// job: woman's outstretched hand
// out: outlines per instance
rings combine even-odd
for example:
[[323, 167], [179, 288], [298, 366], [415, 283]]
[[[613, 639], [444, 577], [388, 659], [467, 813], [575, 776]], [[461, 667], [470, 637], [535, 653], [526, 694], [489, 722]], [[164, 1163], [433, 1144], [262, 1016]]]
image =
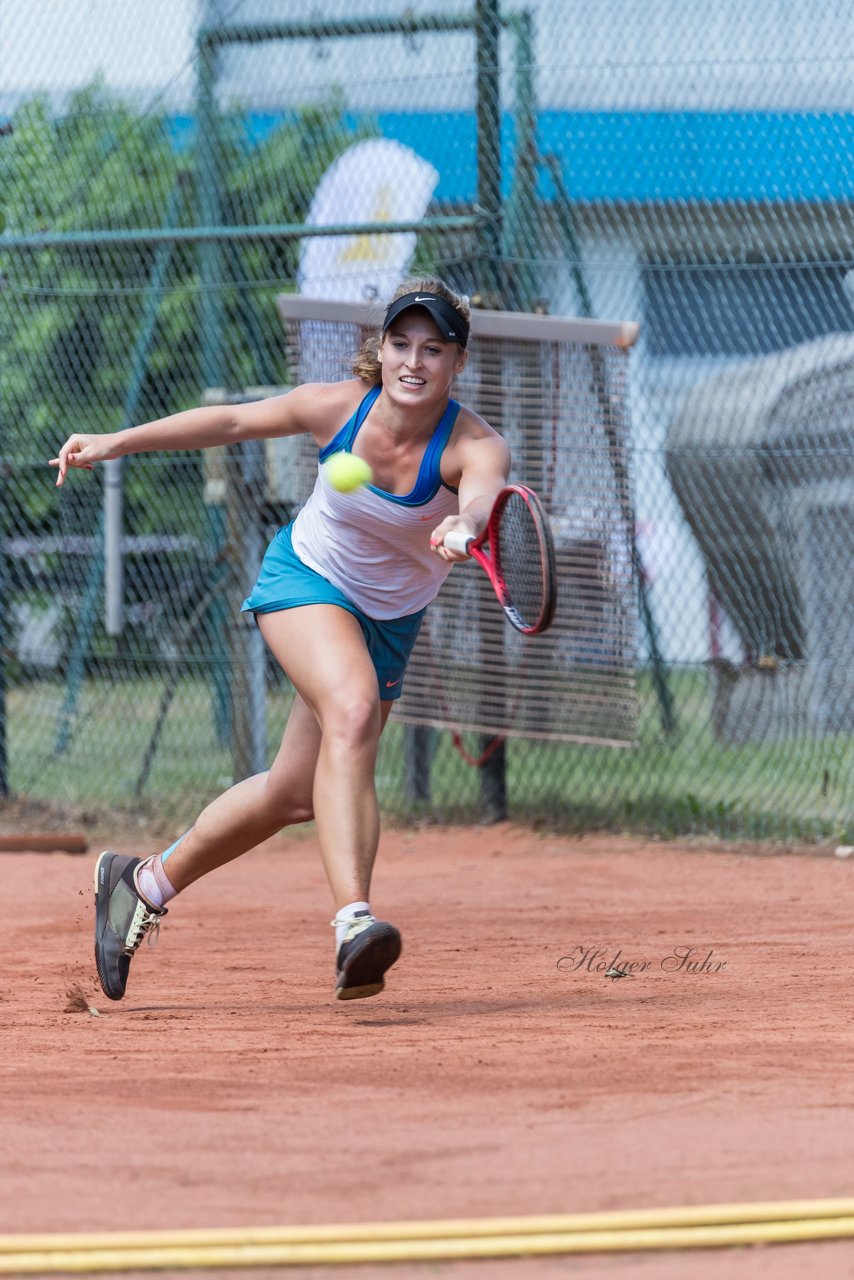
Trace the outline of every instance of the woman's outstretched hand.
[[83, 469], [92, 470], [94, 463], [109, 460], [120, 456], [115, 434], [94, 435], [80, 434], [72, 434], [61, 448], [57, 457], [50, 460], [48, 465], [58, 469], [56, 487], [63, 485], [68, 469]]

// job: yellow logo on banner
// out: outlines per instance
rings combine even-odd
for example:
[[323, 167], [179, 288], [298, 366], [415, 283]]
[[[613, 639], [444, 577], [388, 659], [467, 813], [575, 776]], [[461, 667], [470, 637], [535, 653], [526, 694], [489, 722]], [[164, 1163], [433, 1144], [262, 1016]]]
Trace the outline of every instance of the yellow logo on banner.
[[[351, 238], [338, 255], [336, 260], [340, 265], [353, 262], [374, 262], [387, 260], [393, 249], [392, 236], [386, 232], [385, 233], [364, 234]], [[367, 220], [375, 222], [390, 222], [392, 210], [392, 193], [389, 185], [382, 185], [377, 191], [374, 204]]]
[[[339, 155], [318, 184], [306, 219], [311, 227], [343, 227], [341, 234], [303, 238], [298, 276], [300, 292], [306, 296], [349, 300], [376, 297], [391, 292], [405, 272], [418, 242], [415, 231], [384, 231], [384, 225], [392, 226], [402, 223], [418, 224], [424, 217], [439, 179], [439, 172], [410, 149], [391, 139], [373, 138], [356, 144]], [[375, 234], [362, 234], [356, 229], [368, 223], [378, 229]]]

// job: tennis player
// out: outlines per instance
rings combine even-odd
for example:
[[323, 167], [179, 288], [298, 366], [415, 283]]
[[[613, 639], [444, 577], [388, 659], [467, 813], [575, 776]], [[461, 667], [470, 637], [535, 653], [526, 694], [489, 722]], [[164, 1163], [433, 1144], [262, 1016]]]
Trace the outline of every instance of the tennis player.
[[495, 498], [508, 479], [509, 453], [505, 442], [483, 419], [451, 398], [452, 381], [466, 365], [470, 315], [467, 303], [439, 279], [421, 278], [400, 285], [377, 333], [366, 341], [353, 367], [354, 379], [334, 384], [305, 384], [281, 396], [243, 405], [196, 408], [114, 434], [70, 436], [50, 465], [58, 469], [57, 486], [64, 483], [69, 470], [140, 452], [193, 449], [309, 432], [318, 445], [320, 463], [342, 449], [366, 461], [374, 482], [349, 494], [334, 490], [320, 467], [312, 495], [291, 524], [279, 530], [265, 554], [259, 577], [241, 609], [253, 613], [265, 641], [297, 692], [280, 747], [269, 770], [236, 784], [209, 805], [185, 834], [163, 852], [144, 859], [105, 851], [96, 865], [96, 962], [104, 994], [117, 1001], [125, 994], [131, 958], [147, 933], [157, 929], [171, 899], [205, 874], [241, 855], [288, 825], [314, 820], [334, 907], [337, 999], [375, 996], [402, 950], [399, 930], [373, 916], [369, 886], [380, 834], [374, 773], [380, 734], [402, 690], [406, 666], [424, 614], [454, 563], [465, 558], [443, 545], [452, 528], [476, 537], [485, 526]]

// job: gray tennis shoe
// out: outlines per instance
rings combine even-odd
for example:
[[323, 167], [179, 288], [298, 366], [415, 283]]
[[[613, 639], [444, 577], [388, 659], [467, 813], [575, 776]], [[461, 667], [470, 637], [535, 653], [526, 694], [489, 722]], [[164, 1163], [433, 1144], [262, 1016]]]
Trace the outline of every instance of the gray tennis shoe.
[[367, 912], [359, 912], [349, 920], [346, 933], [337, 953], [335, 997], [340, 1000], [358, 999], [375, 995], [384, 989], [384, 974], [400, 957], [402, 946], [401, 935], [393, 925], [377, 920]]
[[155, 908], [140, 896], [133, 875], [143, 859], [106, 851], [101, 854], [95, 868], [95, 956], [99, 981], [106, 996], [113, 1000], [120, 1000], [125, 994], [131, 958], [146, 935], [153, 931], [152, 940], [159, 930], [160, 918], [167, 913], [167, 908]]

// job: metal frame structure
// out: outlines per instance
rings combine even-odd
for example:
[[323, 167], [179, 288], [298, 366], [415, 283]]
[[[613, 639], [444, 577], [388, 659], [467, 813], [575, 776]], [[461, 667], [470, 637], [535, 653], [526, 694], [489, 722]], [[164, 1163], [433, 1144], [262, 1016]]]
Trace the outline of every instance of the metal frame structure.
[[[614, 322], [482, 309], [473, 309], [471, 313], [471, 334], [479, 337], [502, 338], [512, 337], [523, 341], [592, 343], [626, 349], [632, 346], [638, 338], [640, 325], [635, 322]], [[346, 322], [369, 328], [377, 326], [381, 319], [375, 304], [356, 301], [349, 303], [284, 294], [277, 298], [277, 307], [283, 320], [308, 320]]]
[[[483, 292], [489, 301], [501, 306], [501, 282], [497, 276], [503, 233], [499, 40], [502, 27], [511, 31], [516, 39], [517, 162], [511, 211], [515, 236], [534, 187], [537, 159], [532, 69], [532, 16], [526, 11], [501, 15], [498, 0], [475, 0], [474, 11], [460, 14], [410, 12], [400, 17], [374, 17], [328, 20], [261, 22], [202, 28], [197, 37], [199, 75], [197, 93], [199, 216], [200, 226], [222, 232], [218, 162], [217, 61], [219, 52], [231, 45], [294, 40], [340, 39], [382, 35], [416, 36], [427, 33], [472, 31], [476, 40], [477, 195], [473, 214], [435, 217], [416, 223], [382, 223], [320, 228], [307, 225], [257, 229], [267, 237], [297, 239], [318, 235], [389, 233], [419, 230], [473, 230], [476, 234]], [[201, 316], [201, 374], [205, 386], [222, 385], [222, 318], [216, 292], [221, 282], [220, 243], [231, 238], [225, 234], [200, 236], [200, 284], [206, 303]], [[235, 228], [244, 238], [247, 229]]]
[[[584, 424], [594, 423], [602, 459], [588, 472], [585, 506], [574, 511], [575, 520], [586, 519], [590, 502], [608, 503], [613, 527], [599, 532], [617, 552], [625, 577], [610, 604], [623, 618], [635, 617], [633, 597], [638, 568], [628, 549], [635, 545], [625, 419], [616, 420], [617, 399], [612, 367], [622, 368], [640, 332], [638, 323], [472, 308], [471, 332], [475, 374], [465, 400], [499, 430], [522, 430], [525, 444], [517, 433], [513, 447], [526, 459], [524, 477], [545, 496], [554, 490], [545, 473], [558, 471], [555, 436], [559, 421], [552, 395], [570, 412], [560, 390], [560, 371], [555, 385], [555, 353], [565, 352], [557, 370], [573, 367], [584, 388], [575, 439], [583, 454], [594, 447]], [[538, 717], [535, 727], [503, 706], [502, 679], [489, 683], [488, 712], [477, 694], [477, 712], [467, 711], [460, 721], [434, 686], [438, 668], [434, 655], [420, 671], [413, 667], [412, 704], [402, 706], [406, 786], [410, 802], [429, 802], [431, 789], [430, 770], [437, 726], [450, 729], [462, 757], [479, 771], [480, 821], [495, 822], [507, 817], [506, 740], [514, 736], [550, 737], [609, 746], [627, 746], [630, 739], [575, 723], [555, 730]], [[324, 366], [345, 368], [342, 356], [359, 344], [358, 335], [378, 330], [384, 309], [374, 301], [316, 299], [299, 294], [279, 294], [276, 306], [289, 334], [285, 348], [294, 361], [294, 379], [324, 380]], [[478, 633], [483, 669], [503, 672], [506, 658], [502, 627], [496, 627], [494, 600], [488, 592], [466, 598], [452, 587], [438, 631], [447, 642], [460, 617]], [[605, 700], [623, 687], [611, 668], [603, 687], [598, 666], [584, 657], [573, 667], [577, 704], [584, 707], [581, 721], [606, 687]], [[577, 532], [567, 536], [563, 566], [568, 581], [581, 574], [582, 586], [574, 607], [583, 610], [596, 572], [586, 561], [578, 567], [586, 552]], [[537, 662], [544, 662], [543, 672], [563, 672], [572, 643], [562, 650], [555, 635], [538, 642]], [[470, 756], [458, 740], [464, 727], [480, 740]], [[466, 698], [470, 694], [465, 669], [450, 678]], [[546, 694], [534, 679], [533, 704], [542, 709]], [[322, 335], [341, 328], [340, 344], [325, 344]], [[506, 418], [505, 387], [510, 389], [511, 421]], [[306, 343], [308, 364], [302, 361], [302, 342]]]

